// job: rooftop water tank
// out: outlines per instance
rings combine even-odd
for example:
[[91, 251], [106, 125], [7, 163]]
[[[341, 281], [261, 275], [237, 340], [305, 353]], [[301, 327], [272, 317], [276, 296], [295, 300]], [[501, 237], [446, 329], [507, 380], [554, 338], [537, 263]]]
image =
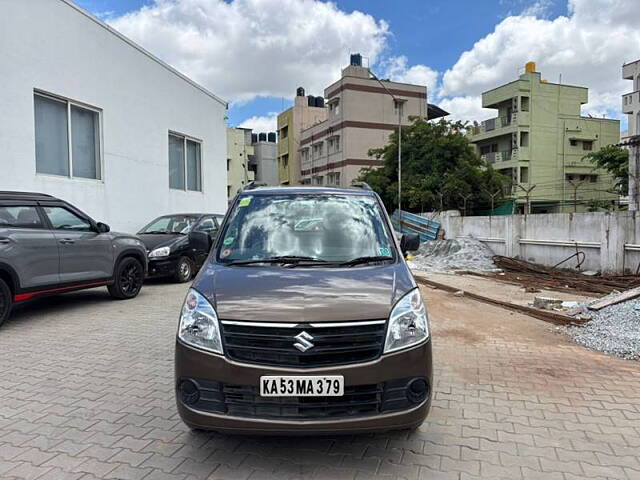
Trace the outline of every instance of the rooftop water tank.
[[258, 137], [260, 142], [268, 140], [267, 139], [267, 134], [263, 132], [261, 133], [259, 133]]
[[268, 135], [268, 141], [271, 142], [276, 142], [276, 133], [274, 132], [269, 132]]
[[322, 96], [318, 96], [316, 97], [315, 98], [315, 106], [318, 107], [324, 107], [324, 99]]
[[306, 96], [305, 95], [305, 91], [303, 87], [298, 87], [296, 91], [296, 95], [302, 97]]
[[350, 59], [350, 65], [355, 66], [362, 66], [362, 58], [361, 54], [357, 53], [353, 54], [351, 54]]
[[530, 61], [526, 63], [525, 68], [525, 72], [528, 73], [534, 73], [536, 70], [536, 63], [532, 61]]
[[315, 106], [315, 97], [311, 95], [309, 95], [307, 96], [308, 106], [313, 107]]
[[252, 133], [251, 136], [251, 141], [252, 143], [256, 143], [258, 140], [258, 134], [256, 133]]

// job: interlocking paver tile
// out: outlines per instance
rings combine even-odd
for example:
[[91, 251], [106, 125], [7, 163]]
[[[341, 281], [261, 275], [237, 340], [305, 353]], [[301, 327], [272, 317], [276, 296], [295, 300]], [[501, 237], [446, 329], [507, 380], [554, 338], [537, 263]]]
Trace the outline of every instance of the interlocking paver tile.
[[[640, 445], [640, 364], [608, 357], [572, 344], [543, 322], [437, 291], [424, 290], [431, 311], [435, 365], [435, 396], [430, 417], [417, 431], [329, 437], [245, 437], [189, 431], [177, 417], [173, 389], [173, 346], [176, 316], [187, 286], [160, 282], [147, 285], [138, 298], [127, 302], [112, 302], [104, 290], [86, 291], [48, 299], [17, 311], [0, 332], [0, 478], [84, 479], [129, 478], [151, 480], [257, 479], [364, 478], [378, 479], [411, 478], [452, 480], [490, 478], [561, 480], [609, 478], [640, 479], [638, 452]], [[91, 315], [91, 326], [87, 329], [87, 315]]]

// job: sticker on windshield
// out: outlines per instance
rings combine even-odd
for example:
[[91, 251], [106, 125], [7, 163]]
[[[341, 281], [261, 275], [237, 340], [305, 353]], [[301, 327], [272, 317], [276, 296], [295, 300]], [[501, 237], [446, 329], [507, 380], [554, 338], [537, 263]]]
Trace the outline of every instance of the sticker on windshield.
[[223, 244], [226, 246], [233, 244], [234, 240], [235, 240], [234, 237], [226, 237], [224, 240]]
[[225, 258], [229, 256], [232, 252], [232, 250], [230, 249], [224, 249], [220, 254], [220, 258]]
[[238, 206], [240, 207], [244, 207], [248, 206], [251, 202], [251, 197], [248, 197], [241, 199]]
[[379, 251], [379, 255], [382, 256], [390, 256], [391, 254], [390, 249], [388, 248], [380, 248]]

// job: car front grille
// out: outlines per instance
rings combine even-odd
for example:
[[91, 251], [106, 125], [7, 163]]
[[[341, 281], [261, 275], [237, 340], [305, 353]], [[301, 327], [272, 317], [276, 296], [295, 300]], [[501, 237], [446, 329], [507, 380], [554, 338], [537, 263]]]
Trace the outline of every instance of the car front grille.
[[187, 406], [203, 412], [218, 413], [244, 418], [283, 419], [329, 419], [366, 416], [395, 411], [405, 410], [415, 405], [408, 400], [406, 394], [406, 386], [411, 379], [407, 378], [377, 384], [346, 386], [342, 397], [259, 397], [259, 387], [243, 385], [234, 385], [221, 382], [196, 379], [188, 379], [197, 385], [199, 393], [196, 401]]
[[[386, 320], [355, 322], [300, 324], [240, 322], [222, 320], [221, 327], [225, 353], [231, 359], [247, 363], [277, 366], [287, 366], [303, 368], [349, 364], [374, 360], [381, 355], [385, 337]], [[296, 344], [309, 348], [304, 351], [296, 348]]]

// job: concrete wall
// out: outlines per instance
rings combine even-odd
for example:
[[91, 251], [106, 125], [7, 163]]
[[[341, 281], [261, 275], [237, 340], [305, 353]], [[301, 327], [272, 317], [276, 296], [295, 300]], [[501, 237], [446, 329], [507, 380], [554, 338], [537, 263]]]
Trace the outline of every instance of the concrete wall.
[[265, 183], [270, 186], [275, 186], [279, 185], [279, 178], [277, 160], [277, 146], [275, 142], [261, 141], [253, 144], [254, 152], [254, 161], [257, 167], [256, 176], [256, 181]]
[[[226, 209], [225, 129], [224, 118], [227, 105], [197, 85], [150, 56], [94, 18], [62, 0], [1, 1], [0, 28], [0, 113], [0, 189], [33, 191], [51, 194], [69, 201], [97, 220], [109, 223], [115, 230], [136, 231], [156, 216], [181, 211], [224, 213]], [[102, 175], [100, 181], [36, 173], [34, 111], [34, 89], [94, 107], [100, 111], [100, 137], [102, 144]], [[202, 192], [169, 189], [168, 135], [170, 130], [201, 140]]]
[[227, 128], [227, 192], [228, 200], [231, 201], [242, 187], [247, 183], [254, 180], [254, 172], [249, 170], [249, 158], [254, 155], [254, 148], [251, 143], [251, 129], [239, 128]]
[[[487, 244], [495, 254], [518, 258], [548, 266], [553, 266], [576, 252], [576, 248], [585, 253], [585, 261], [582, 265], [581, 270], [595, 270], [611, 273], [635, 272], [640, 260], [640, 212], [607, 212], [564, 214], [548, 214], [481, 217], [462, 217], [456, 212], [445, 212], [444, 216], [437, 216], [432, 219], [441, 222], [445, 238], [453, 238], [470, 235], [475, 237]], [[563, 268], [574, 268], [577, 260], [573, 259], [563, 264]]]

